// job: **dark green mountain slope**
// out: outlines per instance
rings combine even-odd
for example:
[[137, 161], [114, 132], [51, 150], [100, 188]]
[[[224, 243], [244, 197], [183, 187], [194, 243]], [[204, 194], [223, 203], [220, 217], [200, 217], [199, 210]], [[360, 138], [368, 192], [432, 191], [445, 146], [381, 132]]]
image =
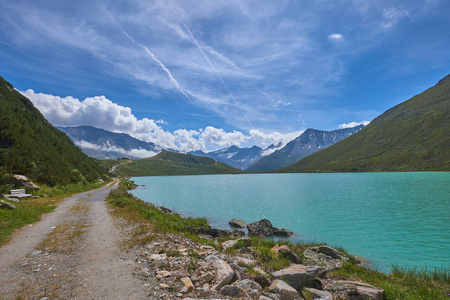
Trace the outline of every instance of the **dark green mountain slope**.
[[368, 171], [450, 171], [450, 81], [444, 78], [434, 87], [390, 109], [375, 119], [367, 126], [360, 131], [328, 148], [307, 157], [292, 165], [278, 171], [281, 172], [339, 172]]
[[184, 154], [164, 151], [153, 157], [134, 161], [130, 163], [122, 165], [116, 168], [116, 171], [123, 176], [150, 176], [173, 175], [195, 175], [218, 174], [230, 174], [245, 173], [241, 170], [235, 169], [222, 163], [207, 157], [201, 157], [188, 154]]
[[53, 127], [33, 105], [31, 101], [15, 90], [12, 85], [0, 77], [0, 172], [22, 174], [39, 183], [44, 183], [49, 185], [66, 184], [71, 182], [86, 181], [92, 182], [101, 177], [106, 178], [106, 170], [80, 151], [65, 134]]

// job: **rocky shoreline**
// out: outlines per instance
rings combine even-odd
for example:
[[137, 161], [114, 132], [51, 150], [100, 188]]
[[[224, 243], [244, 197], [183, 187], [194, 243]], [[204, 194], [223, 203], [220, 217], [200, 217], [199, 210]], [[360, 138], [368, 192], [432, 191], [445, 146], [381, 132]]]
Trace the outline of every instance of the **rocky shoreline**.
[[[350, 260], [355, 258], [326, 245], [310, 247], [297, 254], [287, 245], [274, 245], [267, 255], [276, 258], [280, 257], [289, 260], [289, 266], [276, 270], [268, 267], [258, 259], [261, 255], [253, 237], [246, 236], [242, 230], [205, 229], [196, 229], [195, 233], [205, 242], [194, 241], [184, 234], [150, 233], [144, 234], [152, 241], [133, 247], [137, 254], [138, 275], [141, 279], [151, 281], [156, 280], [156, 284], [151, 286], [154, 299], [230, 299], [234, 298], [245, 299], [282, 299], [329, 299], [385, 299], [385, 291], [360, 281], [353, 281], [348, 278], [329, 276], [329, 272], [341, 267]], [[263, 237], [272, 235], [276, 232], [268, 219], [245, 225], [242, 220], [232, 220], [229, 225], [242, 228], [246, 226], [250, 235]]]

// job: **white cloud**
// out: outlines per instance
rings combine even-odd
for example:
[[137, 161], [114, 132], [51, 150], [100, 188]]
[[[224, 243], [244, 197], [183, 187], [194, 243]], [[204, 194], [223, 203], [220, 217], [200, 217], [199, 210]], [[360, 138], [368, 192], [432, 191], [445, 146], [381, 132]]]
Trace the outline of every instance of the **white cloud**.
[[30, 89], [21, 93], [32, 101], [35, 106], [40, 110], [50, 123], [61, 126], [77, 126], [88, 125], [115, 132], [124, 132], [134, 137], [148, 142], [152, 142], [164, 148], [177, 148], [176, 143], [176, 138], [169, 132], [164, 131], [153, 119], [144, 118], [139, 120], [132, 114], [131, 109], [114, 103], [103, 96], [89, 97], [82, 101], [78, 99], [68, 96], [63, 98], [57, 96], [35, 92]]
[[342, 41], [343, 39], [343, 35], [339, 33], [336, 33], [329, 35], [328, 38], [333, 41]]
[[361, 125], [367, 126], [370, 122], [368, 121], [364, 121], [360, 122], [353, 122], [341, 124], [339, 127], [339, 129], [351, 128]]
[[396, 25], [402, 18], [409, 17], [409, 12], [405, 10], [400, 11], [394, 8], [386, 8], [388, 9], [384, 9], [383, 14], [384, 21], [380, 24], [383, 28], [388, 29]]
[[212, 127], [213, 126], [207, 126], [200, 135], [200, 141], [206, 144], [213, 144], [224, 147], [229, 147], [233, 145], [238, 146], [247, 141], [249, 139], [243, 133], [235, 130], [232, 132], [226, 132], [225, 130]]
[[125, 157], [146, 158], [155, 156], [158, 152], [149, 151], [141, 148], [137, 149], [126, 150], [122, 148], [116, 146], [106, 145], [99, 145], [88, 142], [84, 140], [76, 140], [78, 141], [74, 141], [75, 145], [76, 145], [81, 148], [96, 150], [106, 152], [110, 152], [119, 153], [123, 155]]
[[304, 130], [286, 133], [285, 134], [281, 133], [275, 131], [270, 133], [265, 133], [257, 129], [251, 129], [250, 132], [251, 139], [255, 142], [265, 147], [272, 145], [279, 145], [278, 149], [283, 147], [290, 141], [301, 135], [304, 131]]

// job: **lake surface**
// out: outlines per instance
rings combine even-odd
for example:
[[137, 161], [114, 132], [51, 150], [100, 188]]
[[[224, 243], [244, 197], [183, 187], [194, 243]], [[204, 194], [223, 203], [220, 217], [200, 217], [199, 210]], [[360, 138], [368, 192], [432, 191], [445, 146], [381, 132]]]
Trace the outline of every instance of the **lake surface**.
[[352, 254], [364, 257], [370, 260], [373, 268], [387, 273], [393, 264], [405, 266], [450, 268], [450, 172], [415, 172], [413, 173], [357, 173], [325, 174], [264, 174], [140, 177], [131, 178], [136, 184], [145, 186], [132, 191], [134, 195], [146, 201], [173, 209], [185, 216], [205, 216], [214, 227], [229, 228], [228, 223], [232, 218], [243, 219], [249, 223], [265, 218], [269, 219], [274, 226], [287, 228], [295, 232], [295, 240], [320, 242], [344, 247]]

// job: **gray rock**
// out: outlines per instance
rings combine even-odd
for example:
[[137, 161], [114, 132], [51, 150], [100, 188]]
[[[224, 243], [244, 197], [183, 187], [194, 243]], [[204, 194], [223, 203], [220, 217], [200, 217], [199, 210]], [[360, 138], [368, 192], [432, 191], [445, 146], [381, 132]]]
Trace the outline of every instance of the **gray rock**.
[[214, 275], [210, 272], [208, 272], [204, 274], [199, 278], [203, 281], [206, 282], [210, 282], [214, 277]]
[[253, 277], [253, 280], [259, 284], [262, 288], [266, 288], [266, 287], [270, 286], [271, 282], [266, 276], [262, 275], [255, 275], [257, 276]]
[[278, 300], [280, 299], [278, 295], [277, 294], [269, 293], [264, 293], [260, 296], [259, 300]]
[[251, 297], [256, 298], [260, 296], [261, 294], [262, 289], [260, 285], [256, 282], [252, 280], [248, 279], [247, 279], [240, 281], [235, 285], [245, 290]]
[[266, 219], [262, 219], [262, 220], [252, 223], [251, 223], [247, 225], [248, 233], [249, 235], [266, 236], [270, 236], [274, 234], [273, 227], [270, 221]]
[[234, 272], [230, 265], [218, 257], [213, 255], [211, 255], [207, 257], [206, 256], [205, 260], [208, 264], [212, 265], [216, 270], [216, 283], [213, 287], [214, 290], [218, 291], [224, 286], [232, 282], [234, 276]]
[[229, 240], [222, 243], [222, 249], [225, 251], [230, 248], [234, 248], [238, 243], [243, 247], [247, 247], [251, 246], [252, 242], [252, 240], [248, 237], [242, 237], [242, 238], [234, 240]]
[[375, 287], [365, 283], [360, 282], [339, 280], [332, 283], [330, 288], [327, 285], [327, 289], [331, 292], [335, 298], [353, 300], [380, 300], [385, 299], [385, 294], [384, 290]]
[[6, 202], [2, 200], [0, 200], [0, 208], [6, 209], [15, 210], [16, 208], [13, 204]]
[[297, 291], [285, 282], [281, 280], [276, 280], [269, 286], [269, 291], [279, 295], [280, 300], [288, 300], [301, 299], [300, 296]]
[[235, 285], [234, 286], [230, 285], [224, 285], [220, 290], [220, 294], [225, 295], [223, 296], [240, 297], [249, 297], [248, 293], [246, 291], [239, 287]]
[[288, 259], [292, 262], [297, 264], [301, 264], [302, 262], [300, 258], [286, 245], [282, 245], [280, 246], [276, 245], [276, 246], [271, 249], [271, 250], [284, 257]]
[[202, 234], [209, 235], [216, 238], [217, 237], [223, 237], [230, 236], [231, 234], [231, 232], [227, 230], [212, 228], [199, 228], [195, 231], [197, 231], [197, 233]]
[[306, 300], [314, 300], [318, 299], [325, 300], [333, 300], [333, 298], [330, 292], [311, 288], [303, 288], [302, 291], [303, 296], [305, 299]]
[[234, 272], [234, 276], [233, 277], [232, 282], [238, 281], [243, 279], [245, 275], [242, 269], [237, 264], [233, 263], [229, 263], [230, 267], [232, 268]]
[[247, 224], [245, 221], [237, 219], [231, 219], [233, 220], [229, 221], [229, 225], [234, 227], [245, 228]]
[[317, 265], [322, 267], [325, 272], [333, 270], [342, 267], [343, 264], [349, 260], [349, 257], [345, 254], [333, 248], [326, 245], [322, 245], [320, 246], [313, 247], [306, 249], [303, 253], [303, 263], [309, 265]]
[[295, 289], [298, 290], [305, 286], [310, 281], [317, 277], [321, 270], [321, 268], [317, 266], [306, 266], [299, 264], [293, 264], [286, 268], [272, 273], [271, 276], [274, 279], [282, 279], [288, 284]]
[[235, 229], [232, 231], [232, 234], [234, 237], [245, 236], [245, 232], [241, 230]]
[[16, 181], [16, 182], [25, 187], [32, 190], [40, 190], [40, 188], [28, 179], [26, 176], [22, 175], [14, 174], [13, 177]]
[[278, 228], [274, 227], [273, 230], [274, 228], [274, 235], [279, 236], [291, 236], [295, 233], [287, 229], [283, 228]]

